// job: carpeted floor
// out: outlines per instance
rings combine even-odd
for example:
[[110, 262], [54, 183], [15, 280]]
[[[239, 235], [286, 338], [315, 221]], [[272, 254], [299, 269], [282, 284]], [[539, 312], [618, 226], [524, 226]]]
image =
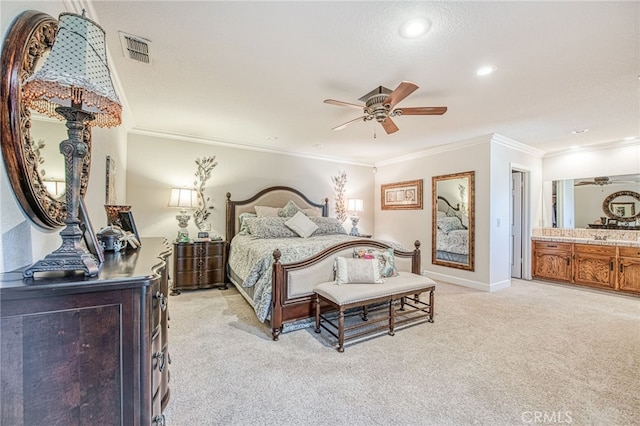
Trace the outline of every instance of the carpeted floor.
[[283, 334], [278, 342], [272, 342], [268, 325], [259, 323], [252, 309], [234, 288], [225, 291], [213, 290], [186, 292], [170, 298], [170, 309], [171, 399], [166, 411], [168, 425], [516, 425], [523, 424], [640, 425], [640, 298], [560, 285], [516, 280], [511, 287], [492, 294], [439, 282], [435, 295], [435, 322], [421, 324], [398, 331], [394, 337], [385, 335], [346, 346], [344, 353], [337, 353], [325, 331], [320, 336], [310, 328]]

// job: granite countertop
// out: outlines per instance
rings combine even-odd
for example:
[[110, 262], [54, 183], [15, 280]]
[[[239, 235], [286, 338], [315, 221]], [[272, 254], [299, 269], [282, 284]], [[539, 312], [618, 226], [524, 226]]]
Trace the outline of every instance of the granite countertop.
[[615, 246], [632, 247], [640, 247], [640, 241], [608, 239], [604, 240], [597, 240], [594, 238], [586, 238], [566, 236], [532, 236], [531, 239], [535, 241], [561, 242], [572, 243], [599, 245]]

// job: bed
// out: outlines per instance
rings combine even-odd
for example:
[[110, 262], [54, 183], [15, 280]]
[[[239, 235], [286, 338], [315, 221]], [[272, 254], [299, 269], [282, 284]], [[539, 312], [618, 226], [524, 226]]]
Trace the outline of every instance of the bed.
[[468, 227], [469, 223], [468, 217], [461, 211], [458, 205], [454, 207], [445, 197], [437, 196], [436, 222], [437, 226], [436, 241], [436, 259], [458, 263], [469, 264], [469, 231]]
[[[419, 271], [419, 250], [412, 252], [405, 251], [397, 244], [350, 236], [336, 219], [328, 217], [328, 198], [322, 203], [315, 203], [293, 187], [277, 186], [264, 189], [248, 199], [234, 202], [228, 192], [226, 203], [226, 239], [229, 243], [229, 253], [226, 268], [228, 278], [252, 307], [261, 322], [270, 321], [273, 340], [278, 340], [279, 334], [312, 325], [315, 312], [312, 298], [314, 286], [319, 283], [333, 280], [332, 259], [336, 256], [352, 256], [355, 248], [387, 249], [392, 248], [397, 255], [398, 267], [405, 269], [414, 267]], [[277, 214], [292, 204], [319, 227], [311, 236], [305, 238], [290, 234]]]

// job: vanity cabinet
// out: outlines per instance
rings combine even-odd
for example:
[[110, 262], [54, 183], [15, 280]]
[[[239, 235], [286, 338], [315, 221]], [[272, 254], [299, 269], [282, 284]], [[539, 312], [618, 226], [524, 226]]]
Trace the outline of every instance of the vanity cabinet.
[[534, 241], [533, 248], [533, 277], [559, 281], [572, 282], [572, 243], [559, 243], [543, 241]]
[[138, 250], [119, 253], [107, 252], [98, 277], [66, 276], [53, 272], [39, 273], [33, 278], [22, 280], [22, 270], [0, 274], [0, 333], [2, 337], [0, 374], [2, 386], [0, 394], [0, 423], [8, 425], [64, 424], [69, 425], [139, 425], [144, 426], [165, 424], [163, 412], [169, 400], [168, 305], [168, 290], [167, 259], [171, 252], [169, 245], [162, 238], [142, 239], [142, 245]]
[[640, 294], [640, 247], [619, 247], [619, 254], [617, 267], [618, 277], [618, 290], [632, 292]]
[[636, 294], [640, 294], [640, 247], [618, 246], [602, 244], [594, 244], [533, 240], [532, 272], [533, 278], [554, 281], [565, 282]]
[[616, 258], [616, 246], [609, 246], [582, 244], [574, 244], [574, 282], [578, 284], [582, 284], [590, 286], [610, 288], [615, 288], [616, 274], [615, 268]]

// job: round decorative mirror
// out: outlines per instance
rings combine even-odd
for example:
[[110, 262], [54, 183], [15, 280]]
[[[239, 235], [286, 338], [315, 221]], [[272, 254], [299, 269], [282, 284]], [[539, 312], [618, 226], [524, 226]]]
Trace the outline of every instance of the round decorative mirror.
[[619, 222], [632, 222], [640, 218], [640, 194], [636, 192], [624, 190], [626, 191], [621, 191], [615, 192], [606, 197], [602, 205], [603, 212], [605, 213], [608, 218], [617, 220]]
[[[64, 173], [58, 172], [52, 173], [54, 169], [60, 169], [59, 164], [64, 163], [63, 157], [56, 148], [63, 139], [43, 141], [35, 128], [32, 113], [22, 102], [22, 87], [25, 80], [37, 70], [52, 47], [55, 39], [58, 21], [49, 15], [41, 12], [31, 10], [23, 12], [14, 21], [7, 34], [2, 52], [2, 65], [3, 73], [0, 85], [0, 93], [3, 107], [0, 112], [2, 125], [1, 132], [1, 148], [7, 174], [17, 200], [25, 213], [35, 225], [45, 229], [54, 229], [63, 226], [66, 215], [65, 198], [59, 192], [64, 190]], [[89, 153], [85, 158], [82, 169], [80, 193], [83, 198], [87, 188], [91, 156], [91, 133], [87, 125], [84, 132], [84, 139], [89, 148]], [[65, 124], [49, 121], [42, 121], [46, 126], [58, 126], [62, 129], [53, 134], [66, 134]], [[48, 147], [45, 151], [43, 144]]]

